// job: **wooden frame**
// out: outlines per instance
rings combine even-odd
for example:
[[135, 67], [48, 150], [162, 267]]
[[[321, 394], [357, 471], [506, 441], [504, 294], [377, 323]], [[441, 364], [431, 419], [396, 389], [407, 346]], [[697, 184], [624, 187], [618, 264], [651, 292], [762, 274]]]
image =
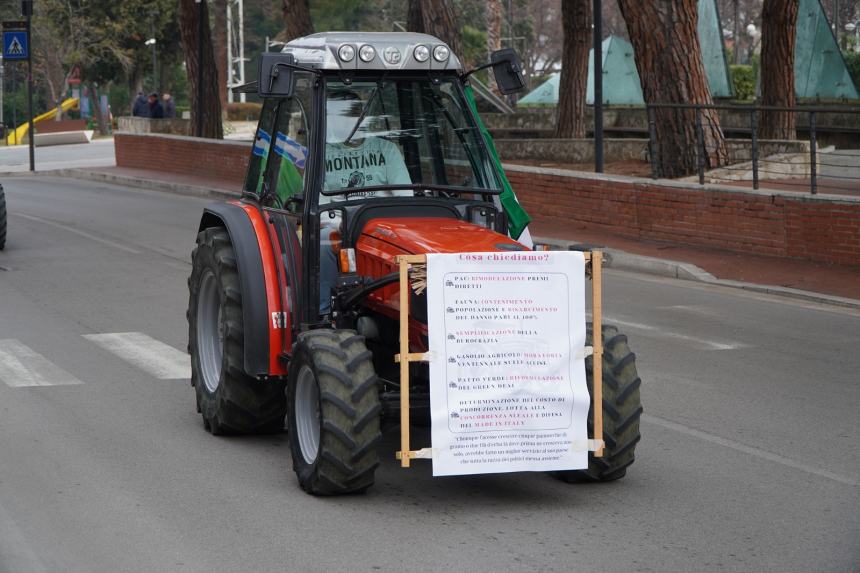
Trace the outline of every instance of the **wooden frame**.
[[[428, 360], [424, 353], [409, 353], [409, 294], [410, 286], [409, 271], [410, 265], [426, 264], [426, 255], [399, 255], [394, 259], [399, 266], [399, 325], [400, 329], [399, 348], [400, 352], [395, 355], [395, 362], [400, 362], [400, 396], [401, 448], [396, 453], [396, 458], [401, 460], [401, 467], [410, 467], [410, 459], [431, 457], [426, 450], [411, 450], [410, 442], [409, 381], [409, 362]], [[592, 442], [595, 457], [602, 457], [604, 448], [603, 434], [602, 381], [602, 356], [603, 352], [602, 333], [602, 250], [583, 251], [586, 264], [591, 263], [592, 295], [593, 353], [592, 400], [594, 436]], [[588, 270], [586, 265], [586, 276], [588, 276]]]

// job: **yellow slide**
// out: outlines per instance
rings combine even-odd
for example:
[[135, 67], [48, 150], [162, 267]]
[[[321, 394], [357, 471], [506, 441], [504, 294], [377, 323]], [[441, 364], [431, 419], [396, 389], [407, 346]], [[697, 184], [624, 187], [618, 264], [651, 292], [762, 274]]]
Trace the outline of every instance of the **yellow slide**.
[[[26, 135], [29, 129], [29, 122], [26, 122], [20, 126], [8, 135], [6, 143], [9, 145], [16, 145], [22, 142], [23, 137]], [[65, 112], [73, 108], [77, 109], [79, 104], [78, 98], [69, 98], [62, 102], [61, 107], [62, 111]], [[34, 118], [33, 120], [34, 124], [43, 121], [55, 118], [57, 111], [56, 107], [51, 110]]]

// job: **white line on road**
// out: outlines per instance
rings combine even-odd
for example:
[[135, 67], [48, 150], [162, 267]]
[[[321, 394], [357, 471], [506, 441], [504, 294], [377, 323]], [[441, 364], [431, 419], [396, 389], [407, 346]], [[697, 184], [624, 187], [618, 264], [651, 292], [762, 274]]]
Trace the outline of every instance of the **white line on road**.
[[2, 561], [0, 568], [4, 573], [43, 573], [49, 571], [39, 558], [37, 553], [28, 542], [26, 537], [2, 505], [0, 503], [0, 557]]
[[142, 333], [138, 332], [82, 335], [87, 339], [95, 343], [124, 360], [160, 379], [187, 379], [191, 377], [190, 359], [187, 354]]
[[763, 459], [806, 472], [810, 474], [829, 479], [849, 486], [860, 486], [860, 480], [850, 477], [844, 476], [812, 466], [798, 462], [789, 458], [737, 442], [696, 429], [662, 418], [651, 415], [643, 414], [641, 419], [646, 422], [710, 442]]
[[698, 315], [710, 317], [720, 317], [721, 315], [716, 311], [700, 305], [671, 305], [669, 306], [665, 306], [659, 307], [660, 309], [685, 312]]
[[105, 239], [80, 230], [70, 226], [58, 223], [34, 216], [20, 213], [12, 212], [12, 215], [50, 226], [64, 230], [103, 244], [127, 252], [134, 254], [140, 254], [140, 251], [123, 245], [111, 240]]
[[41, 355], [15, 339], [0, 340], [0, 378], [8, 387], [24, 387], [70, 385], [83, 384], [80, 380], [52, 363]]
[[681, 340], [694, 343], [707, 349], [714, 350], [733, 350], [748, 347], [748, 345], [742, 343], [731, 341], [716, 341], [697, 337], [664, 330], [654, 326], [623, 320], [616, 317], [607, 317], [604, 319], [606, 323], [619, 325], [634, 329], [648, 332], [658, 337]]

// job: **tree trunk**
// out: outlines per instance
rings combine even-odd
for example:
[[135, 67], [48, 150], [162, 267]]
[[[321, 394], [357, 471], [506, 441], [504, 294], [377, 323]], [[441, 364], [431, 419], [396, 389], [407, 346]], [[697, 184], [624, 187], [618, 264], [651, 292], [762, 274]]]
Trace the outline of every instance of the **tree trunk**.
[[[636, 0], [618, 0], [634, 48], [636, 65], [646, 103], [695, 104], [712, 105], [712, 101], [703, 64], [697, 30], [697, 0], [654, 0], [647, 2]], [[657, 175], [663, 177], [676, 177], [694, 173], [698, 167], [696, 113], [693, 109], [654, 108], [656, 136], [655, 144]], [[710, 169], [724, 165], [729, 161], [724, 137], [716, 110], [702, 108], [700, 115], [703, 139], [704, 165]]]
[[[761, 89], [763, 106], [794, 107], [796, 103], [794, 65], [796, 30], [799, 5], [798, 0], [765, 0], [762, 11]], [[773, 139], [792, 140], [796, 138], [795, 125], [795, 113], [790, 111], [764, 111], [761, 117], [759, 137], [763, 139]]]
[[463, 57], [459, 29], [456, 22], [453, 4], [453, 0], [409, 0], [407, 15], [407, 29], [412, 32], [425, 33], [436, 37], [445, 42], [454, 54], [459, 58]]
[[285, 27], [285, 41], [288, 42], [296, 38], [302, 37], [313, 33], [313, 28], [309, 9], [308, 0], [283, 0], [283, 12]]
[[105, 136], [109, 135], [106, 118], [104, 116], [101, 104], [99, 91], [94, 83], [89, 83], [89, 91], [93, 100], [93, 113], [95, 117], [98, 131], [100, 135]]
[[[502, 6], [501, 0], [486, 0], [486, 4], [485, 21], [487, 29], [487, 63], [489, 60], [489, 55], [493, 52], [501, 49]], [[498, 96], [499, 94], [494, 76], [491, 72], [488, 76], [489, 80], [488, 85]]]
[[[191, 105], [191, 114], [192, 132], [196, 134], [197, 118], [202, 116], [203, 121], [202, 137], [219, 139], [223, 139], [223, 131], [220, 100], [218, 96], [219, 85], [217, 69], [214, 57], [207, 3], [198, 4], [193, 0], [180, 0], [180, 8], [179, 12], [182, 46], [185, 56], [186, 68], [189, 84], [189, 93]], [[198, 12], [202, 6], [203, 23], [203, 47], [202, 54], [198, 54]], [[201, 67], [203, 72], [203, 101], [198, 101], [198, 71]]]
[[586, 106], [589, 50], [591, 46], [592, 30], [591, 0], [571, 0], [561, 2], [563, 35], [564, 33], [561, 76], [559, 86], [559, 98], [556, 137], [565, 138], [586, 138]]
[[212, 9], [214, 13], [214, 28], [212, 37], [214, 54], [218, 74], [219, 96], [222, 113], [222, 119], [226, 119], [226, 115], [228, 100], [228, 76], [227, 21], [226, 15], [227, 5], [227, 0], [212, 0]]

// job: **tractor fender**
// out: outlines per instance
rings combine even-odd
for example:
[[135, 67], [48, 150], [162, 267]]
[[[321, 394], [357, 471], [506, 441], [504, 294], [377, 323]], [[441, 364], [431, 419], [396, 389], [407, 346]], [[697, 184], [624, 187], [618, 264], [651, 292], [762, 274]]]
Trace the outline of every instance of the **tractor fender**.
[[226, 228], [236, 254], [242, 300], [244, 339], [244, 369], [247, 374], [254, 377], [270, 374], [268, 299], [259, 239], [249, 215], [240, 203], [236, 203], [214, 203], [205, 207], [198, 232], [213, 227], [221, 226]]

